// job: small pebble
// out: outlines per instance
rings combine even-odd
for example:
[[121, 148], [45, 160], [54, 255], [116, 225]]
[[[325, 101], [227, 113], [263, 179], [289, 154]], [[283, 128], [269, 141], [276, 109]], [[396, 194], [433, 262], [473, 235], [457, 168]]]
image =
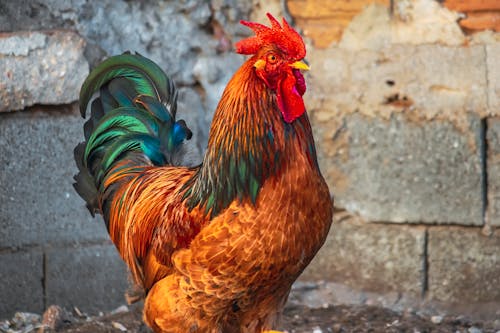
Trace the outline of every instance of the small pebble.
[[338, 333], [342, 332], [342, 325], [339, 323], [335, 323], [332, 328], [333, 333]]
[[64, 322], [68, 317], [64, 310], [60, 307], [56, 305], [52, 305], [47, 308], [48, 309], [44, 312], [42, 320], [42, 325], [49, 328], [53, 330], [57, 330], [61, 328], [62, 327]]
[[12, 318], [12, 323], [14, 328], [22, 328], [27, 326], [28, 325], [35, 325], [40, 323], [41, 317], [40, 315], [32, 313], [24, 312], [15, 312], [13, 320]]
[[76, 315], [80, 317], [84, 317], [84, 314], [80, 311], [78, 307], [75, 306], [74, 309], [74, 313], [75, 311]]
[[129, 310], [128, 306], [124, 305], [122, 305], [112, 311], [111, 314], [125, 313], [129, 312]]
[[482, 330], [476, 327], [472, 327], [468, 329], [468, 332], [471, 333], [482, 333]]
[[431, 322], [434, 324], [440, 324], [442, 322], [443, 318], [442, 316], [432, 316], [431, 318]]
[[323, 332], [320, 327], [317, 327], [313, 328], [313, 333], [323, 333]]
[[113, 321], [112, 324], [113, 327], [123, 332], [126, 332], [127, 330], [127, 328], [122, 324], [118, 322]]

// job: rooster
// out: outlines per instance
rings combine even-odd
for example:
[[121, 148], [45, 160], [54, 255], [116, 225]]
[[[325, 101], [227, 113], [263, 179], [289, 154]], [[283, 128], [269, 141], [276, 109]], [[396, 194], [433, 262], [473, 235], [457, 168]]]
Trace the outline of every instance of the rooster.
[[250, 56], [228, 83], [214, 114], [205, 155], [201, 164], [195, 167], [179, 166], [185, 140], [190, 139], [191, 133], [184, 121], [175, 119], [177, 94], [174, 84], [156, 64], [138, 54], [127, 53], [109, 58], [94, 69], [84, 83], [80, 95], [80, 108], [83, 118], [90, 109], [90, 117], [84, 126], [85, 141], [74, 149], [79, 172], [75, 177], [75, 187], [92, 214], [102, 214], [112, 240], [129, 269], [135, 283], [144, 290], [145, 300], [143, 314], [145, 323], [156, 332], [182, 333], [191, 332], [232, 333], [274, 332], [292, 285], [325, 241], [332, 219], [332, 202], [328, 188], [319, 170], [312, 132], [302, 97], [307, 88], [301, 71], [310, 68], [302, 61], [307, 52], [302, 38], [283, 18], [282, 24], [269, 14], [270, 26], [244, 21], [240, 22], [254, 31], [255, 35], [236, 43], [236, 52]]

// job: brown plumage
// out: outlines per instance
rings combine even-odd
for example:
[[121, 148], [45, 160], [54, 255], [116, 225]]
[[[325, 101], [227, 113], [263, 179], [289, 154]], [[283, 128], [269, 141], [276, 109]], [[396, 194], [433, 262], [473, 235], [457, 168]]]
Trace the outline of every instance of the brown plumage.
[[[101, 89], [101, 102], [104, 113], [89, 132], [97, 132], [104, 137], [87, 135], [87, 141], [75, 151], [80, 169], [75, 188], [87, 201], [90, 209], [103, 214], [112, 240], [131, 271], [135, 282], [143, 287], [146, 293], [144, 320], [156, 332], [254, 333], [269, 330], [276, 326], [292, 284], [324, 243], [332, 219], [332, 204], [328, 188], [318, 168], [311, 128], [302, 100], [306, 85], [299, 70], [308, 67], [298, 62], [306, 55], [301, 37], [283, 21], [282, 27], [270, 14], [271, 29], [255, 23], [242, 22], [256, 31], [256, 36], [237, 44], [239, 53], [253, 54], [234, 75], [224, 92], [213, 118], [206, 155], [201, 166], [191, 168], [168, 165], [182, 145], [174, 145], [167, 149], [150, 150], [151, 142], [162, 142], [166, 136], [153, 125], [147, 128], [148, 133], [159, 133], [157, 141], [142, 138], [142, 133], [126, 137], [129, 141], [112, 144], [121, 154], [106, 154], [99, 146], [121, 137], [115, 135], [127, 123], [114, 120], [121, 112], [107, 116], [105, 100], [109, 76], [95, 84]], [[148, 107], [138, 87], [134, 90], [120, 82], [120, 90], [130, 97], [122, 101], [111, 92], [119, 106], [133, 104], [145, 115], [163, 117], [154, 111], [158, 103]], [[191, 135], [182, 121], [175, 122], [175, 98], [160, 92], [154, 93], [163, 106], [174, 105], [168, 129], [177, 127], [184, 135], [181, 140]], [[110, 119], [114, 127], [101, 130], [98, 124]], [[85, 107], [88, 102], [87, 98], [90, 84], [81, 89]], [[93, 179], [95, 188], [88, 190], [87, 179]], [[134, 125], [137, 131], [145, 131], [142, 126]], [[154, 155], [161, 150], [163, 155]]]

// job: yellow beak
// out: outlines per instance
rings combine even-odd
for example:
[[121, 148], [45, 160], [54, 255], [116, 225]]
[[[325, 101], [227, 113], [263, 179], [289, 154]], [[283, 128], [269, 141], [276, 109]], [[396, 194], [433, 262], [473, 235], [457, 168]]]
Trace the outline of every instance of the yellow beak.
[[310, 68], [307, 64], [302, 61], [297, 61], [289, 65], [290, 66], [293, 68], [301, 70], [306, 70], [306, 71], [310, 70]]
[[262, 69], [266, 66], [266, 62], [264, 60], [260, 59], [258, 60], [254, 63], [254, 67], [258, 69]]

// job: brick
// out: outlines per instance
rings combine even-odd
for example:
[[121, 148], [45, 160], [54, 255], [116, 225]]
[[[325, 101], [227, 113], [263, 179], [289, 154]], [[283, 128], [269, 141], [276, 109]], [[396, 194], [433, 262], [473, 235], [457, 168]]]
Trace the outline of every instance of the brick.
[[84, 312], [94, 313], [111, 310], [125, 303], [124, 293], [127, 287], [127, 272], [123, 262], [114, 246], [109, 244], [82, 247], [62, 248], [52, 248], [47, 250], [47, 283], [47, 305], [56, 304], [70, 309], [75, 306]]
[[0, 197], [0, 247], [16, 247], [26, 245], [53, 243], [82, 242], [109, 239], [107, 232], [101, 218], [92, 219], [83, 201], [73, 189], [73, 175], [78, 172], [73, 158], [73, 148], [83, 137], [83, 121], [76, 111], [76, 105], [51, 112], [36, 108], [29, 112], [0, 114]]
[[500, 297], [500, 257], [498, 253], [500, 246], [500, 236], [498, 232], [490, 237], [484, 236], [479, 229], [456, 227], [436, 227], [429, 229], [428, 248], [428, 295], [430, 299], [449, 303], [487, 302], [498, 301]]
[[9, 33], [0, 35], [0, 91], [0, 111], [20, 110], [35, 104], [64, 104], [76, 101], [78, 97], [79, 89], [89, 71], [89, 66], [83, 54], [85, 43], [83, 39], [75, 33], [70, 31], [59, 31], [55, 30], [48, 32], [27, 32]]
[[488, 197], [487, 217], [490, 225], [496, 226], [500, 226], [500, 118], [496, 117], [487, 119], [487, 148], [488, 146], [487, 156]]
[[363, 8], [372, 3], [378, 3], [389, 7], [389, 0], [348, 0], [332, 1], [310, 0], [306, 1], [302, 0], [287, 0], [288, 9], [298, 27], [302, 29], [305, 35], [313, 40], [316, 47], [324, 48], [329, 46], [333, 42], [340, 40], [344, 29], [348, 26], [352, 18], [361, 12]]
[[401, 291], [420, 296], [423, 289], [425, 229], [421, 228], [383, 224], [368, 224], [363, 222], [358, 218], [350, 217], [346, 219], [340, 217], [338, 212], [332, 228], [324, 245], [300, 279], [313, 281], [324, 280], [344, 284], [359, 290], [380, 292]]
[[466, 1], [468, 0], [446, 0], [443, 5], [452, 10], [464, 13], [465, 17], [459, 21], [460, 26], [466, 29], [474, 31], [486, 30], [487, 29], [499, 31], [500, 29], [500, 3], [496, 0]]
[[460, 26], [465, 29], [473, 32], [485, 30], [492, 30], [497, 32], [500, 31], [500, 10], [495, 11], [489, 11], [473, 12], [467, 13], [467, 17], [459, 21]]
[[464, 12], [472, 11], [495, 10], [500, 10], [500, 3], [496, 0], [483, 0], [479, 1], [459, 0], [445, 0], [443, 5], [452, 10]]
[[0, 254], [0, 300], [0, 319], [5, 318], [11, 318], [17, 311], [39, 313], [43, 312], [44, 307], [43, 298], [43, 253], [39, 250], [30, 250], [32, 251], [6, 252]]

